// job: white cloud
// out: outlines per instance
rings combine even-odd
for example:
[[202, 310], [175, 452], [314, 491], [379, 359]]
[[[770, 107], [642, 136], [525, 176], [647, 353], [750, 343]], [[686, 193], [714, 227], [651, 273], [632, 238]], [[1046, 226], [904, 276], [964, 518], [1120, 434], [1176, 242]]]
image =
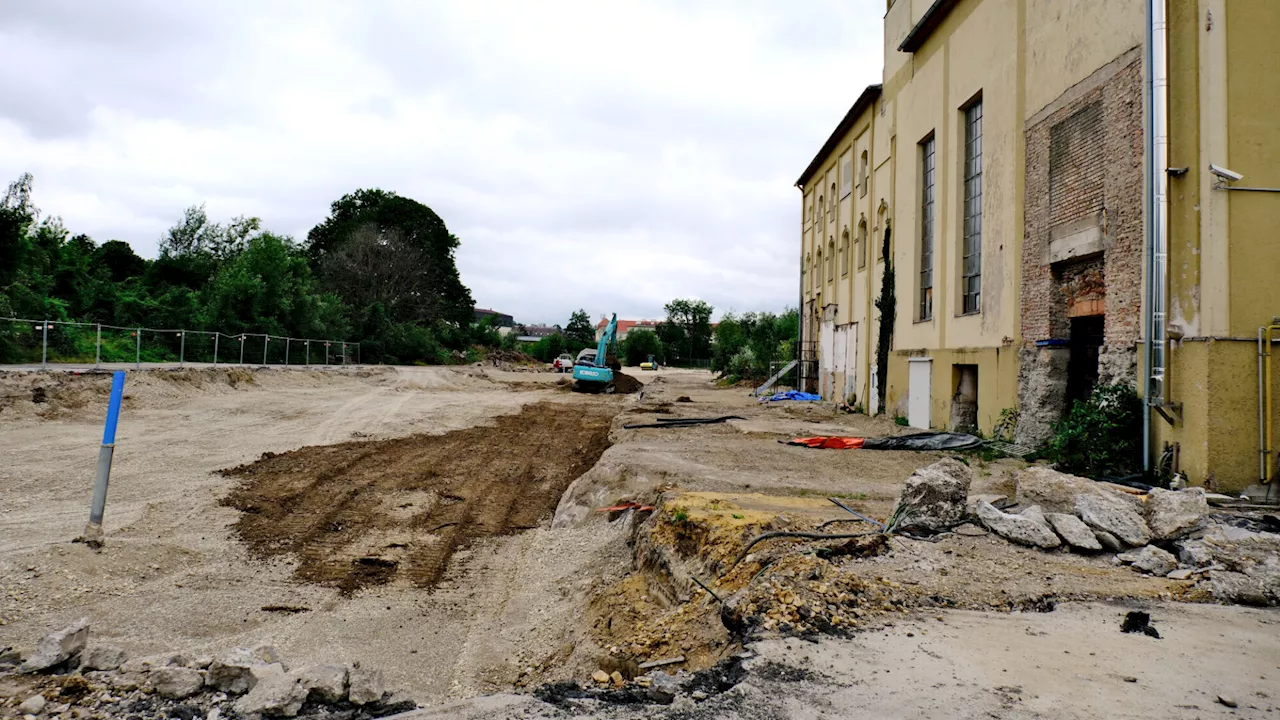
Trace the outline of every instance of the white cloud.
[[145, 256], [186, 205], [205, 201], [214, 218], [257, 214], [269, 228], [303, 238], [336, 198], [361, 186], [386, 188], [430, 205], [462, 240], [458, 267], [478, 302], [531, 322], [564, 322], [577, 307], [629, 317], [656, 317], [672, 297], [700, 296], [720, 308], [777, 310], [796, 301], [797, 192], [791, 184], [864, 86], [879, 80], [881, 1], [635, 3], [405, 2], [118, 2], [107, 4], [46, 0], [0, 17], [0, 178], [33, 172], [38, 206], [98, 240], [124, 239]]

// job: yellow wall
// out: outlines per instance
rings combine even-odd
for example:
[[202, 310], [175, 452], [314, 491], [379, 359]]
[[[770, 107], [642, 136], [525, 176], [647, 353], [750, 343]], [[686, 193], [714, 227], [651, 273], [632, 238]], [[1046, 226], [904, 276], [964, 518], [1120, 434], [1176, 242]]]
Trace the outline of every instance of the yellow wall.
[[[1226, 5], [1227, 75], [1227, 157], [1224, 164], [1245, 177], [1235, 185], [1280, 188], [1280, 45], [1276, 37], [1280, 27], [1280, 3], [1273, 0], [1232, 0]], [[1259, 327], [1280, 314], [1280, 193], [1233, 192], [1229, 194], [1229, 261], [1230, 335], [1251, 337]], [[1209, 159], [1221, 165], [1224, 161]]]
[[[1187, 338], [1170, 344], [1168, 401], [1181, 405], [1181, 420], [1172, 426], [1159, 418], [1154, 422], [1155, 460], [1166, 441], [1179, 443], [1179, 466], [1192, 482], [1236, 493], [1254, 485], [1258, 477], [1258, 436], [1257, 329], [1280, 313], [1280, 283], [1276, 282], [1280, 251], [1275, 229], [1280, 219], [1280, 194], [1225, 191], [1207, 169], [1211, 162], [1245, 175], [1235, 186], [1280, 187], [1280, 62], [1280, 46], [1273, 40], [1280, 29], [1280, 3], [1257, 0], [1169, 0], [1170, 166], [1188, 168], [1187, 174], [1170, 179], [1169, 266], [1170, 323]], [[1271, 390], [1280, 398], [1279, 372]], [[1280, 428], [1280, 402], [1273, 421]]]
[[[1016, 407], [1020, 332], [1019, 297], [1024, 226], [1025, 126], [1039, 111], [1068, 97], [1080, 82], [1144, 41], [1143, 3], [1132, 0], [965, 0], [954, 6], [914, 54], [896, 50], [934, 0], [892, 0], [884, 19], [883, 95], [839, 144], [809, 184], [830, 188], [826, 176], [846, 147], [854, 149], [855, 164], [864, 147], [870, 150], [873, 181], [865, 203], [855, 188], [853, 202], [839, 207], [836, 226], [822, 225], [821, 245], [848, 225], [853, 236], [863, 212], [872, 228], [866, 268], [822, 286], [822, 303], [838, 303], [837, 323], [859, 322], [859, 397], [865, 399], [874, 362], [875, 333], [873, 301], [879, 291], [880, 264], [874, 261], [884, 222], [892, 222], [898, 304], [887, 391], [887, 412], [906, 414], [907, 357], [917, 355], [932, 357], [931, 421], [940, 428], [950, 420], [953, 363], [979, 365], [979, 426], [990, 432], [1003, 409]], [[983, 248], [981, 313], [965, 316], [960, 313], [963, 234], [963, 107], [980, 92], [983, 106]], [[936, 142], [933, 314], [928, 322], [919, 320], [920, 162], [918, 143], [931, 132]], [[817, 236], [802, 230], [803, 256], [816, 252]], [[1194, 232], [1197, 252], [1201, 217], [1182, 218]], [[884, 217], [876, 212], [882, 202], [889, 208]], [[1192, 4], [1226, 0], [1188, 0]]]
[[1144, 43], [1145, 14], [1143, 1], [1127, 0], [1026, 0], [1026, 24], [1025, 35], [1026, 57], [1026, 117], [1030, 118], [1073, 86], [1087, 78], [1112, 59]]
[[[865, 406], [874, 359], [873, 321], [869, 314], [872, 304], [873, 275], [878, 273], [871, 230], [874, 224], [879, 196], [875, 191], [876, 174], [874, 169], [880, 160], [875, 157], [877, 105], [873, 104], [862, 112], [849, 130], [840, 137], [833, 150], [822, 158], [819, 167], [802, 188], [802, 263], [822, 249], [824, 261], [820, 283], [815, 283], [812, 272], [805, 275], [805, 287], [806, 341], [820, 342], [822, 309], [833, 304], [836, 309], [834, 324], [840, 326], [857, 323], [856, 357], [847, 359], [855, 378], [853, 393]], [[820, 195], [829, 196], [831, 182], [837, 183], [836, 209], [820, 222], [810, 223], [804, 209]], [[856, 253], [858, 222], [864, 216], [868, 221], [867, 263], [859, 269]], [[851, 172], [854, 182], [850, 196], [842, 197], [841, 160], [847, 153], [852, 156]], [[868, 151], [868, 190], [864, 196], [858, 185], [860, 156], [863, 151]], [[828, 250], [828, 238], [834, 238], [837, 255], [834, 279], [828, 277], [825, 263]], [[847, 274], [840, 253], [844, 231], [847, 227], [850, 236]], [[835, 382], [838, 389], [845, 386], [845, 372], [836, 373]], [[809, 300], [819, 301], [816, 318], [810, 310]]]

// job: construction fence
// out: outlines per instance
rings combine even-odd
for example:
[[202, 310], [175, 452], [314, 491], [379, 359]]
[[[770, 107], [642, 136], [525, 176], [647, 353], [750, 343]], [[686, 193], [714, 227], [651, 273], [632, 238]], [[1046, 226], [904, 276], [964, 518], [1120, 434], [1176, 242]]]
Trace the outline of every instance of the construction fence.
[[360, 363], [360, 344], [326, 339], [295, 338], [259, 333], [228, 334], [212, 331], [121, 327], [103, 324], [0, 318], [0, 364], [47, 366], [53, 364], [102, 366], [107, 365], [157, 363], [184, 365], [188, 364], [287, 365], [355, 365]]

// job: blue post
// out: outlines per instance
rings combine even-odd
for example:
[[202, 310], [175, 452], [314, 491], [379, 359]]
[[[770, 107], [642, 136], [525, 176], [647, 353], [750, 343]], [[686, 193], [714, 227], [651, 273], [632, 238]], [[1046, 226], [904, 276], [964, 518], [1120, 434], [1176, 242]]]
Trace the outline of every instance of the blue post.
[[115, 443], [116, 432], [126, 372], [116, 371], [113, 375], [113, 380], [101, 447], [98, 459], [97, 473], [91, 507], [90, 519], [84, 534], [85, 541], [92, 545], [100, 545], [102, 541], [102, 524], [109, 478]]

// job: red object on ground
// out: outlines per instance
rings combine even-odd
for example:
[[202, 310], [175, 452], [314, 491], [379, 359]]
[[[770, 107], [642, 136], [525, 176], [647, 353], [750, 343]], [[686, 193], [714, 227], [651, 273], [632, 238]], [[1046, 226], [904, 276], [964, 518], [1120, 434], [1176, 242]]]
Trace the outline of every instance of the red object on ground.
[[788, 444], [805, 446], [818, 449], [861, 449], [866, 438], [854, 437], [820, 436], [806, 438], [799, 438], [792, 440]]

